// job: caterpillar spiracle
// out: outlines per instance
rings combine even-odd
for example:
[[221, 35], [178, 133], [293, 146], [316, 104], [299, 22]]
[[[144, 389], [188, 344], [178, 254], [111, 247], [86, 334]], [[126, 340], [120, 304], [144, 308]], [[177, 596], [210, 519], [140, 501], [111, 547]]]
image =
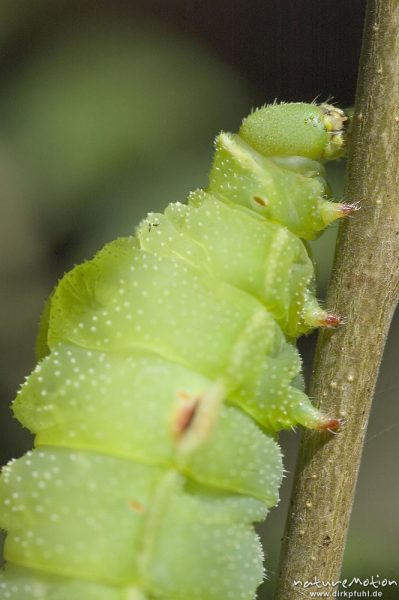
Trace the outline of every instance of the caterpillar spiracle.
[[297, 424], [316, 429], [337, 428], [338, 421], [317, 411], [300, 387], [301, 364], [294, 339], [315, 327], [339, 325], [339, 318], [320, 307], [314, 295], [314, 267], [304, 240], [311, 240], [331, 222], [351, 212], [355, 207], [332, 201], [322, 163], [344, 155], [347, 116], [341, 109], [325, 104], [288, 103], [265, 106], [251, 113], [243, 122], [237, 135], [223, 132], [217, 136], [208, 187], [190, 193], [187, 204], [171, 203], [162, 214], [150, 213], [131, 236], [109, 243], [92, 259], [72, 269], [59, 282], [49, 300], [41, 322], [38, 344], [39, 363], [18, 393], [12, 409], [21, 423], [35, 434], [34, 449], [3, 468], [0, 486], [0, 525], [6, 532], [0, 598], [7, 600], [252, 600], [264, 575], [262, 550], [253, 526], [276, 504], [283, 470], [276, 432]]

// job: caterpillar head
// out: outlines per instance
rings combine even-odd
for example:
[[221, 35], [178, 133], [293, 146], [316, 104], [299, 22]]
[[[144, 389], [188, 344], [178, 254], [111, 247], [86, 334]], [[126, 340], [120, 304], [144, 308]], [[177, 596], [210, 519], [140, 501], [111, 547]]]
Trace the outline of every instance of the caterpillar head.
[[346, 139], [347, 125], [349, 122], [349, 117], [343, 110], [328, 104], [322, 104], [320, 108], [323, 114], [323, 121], [325, 129], [329, 135], [323, 158], [327, 160], [332, 160], [341, 156], [345, 153], [346, 145]]
[[244, 119], [239, 132], [240, 137], [244, 140], [263, 156], [292, 156], [297, 155], [319, 161], [332, 160], [344, 155], [346, 148], [346, 126], [348, 122], [348, 115], [342, 110], [330, 104], [291, 103], [267, 105], [252, 112], [248, 117]]

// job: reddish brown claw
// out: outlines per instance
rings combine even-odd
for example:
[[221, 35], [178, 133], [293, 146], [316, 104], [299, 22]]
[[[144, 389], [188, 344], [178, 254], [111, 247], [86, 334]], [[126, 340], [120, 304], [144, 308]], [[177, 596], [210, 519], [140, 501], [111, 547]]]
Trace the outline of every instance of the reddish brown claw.
[[320, 424], [318, 427], [319, 430], [327, 430], [331, 429], [333, 430], [341, 428], [342, 422], [340, 419], [332, 418]]
[[343, 319], [338, 315], [331, 313], [326, 313], [326, 315], [320, 322], [320, 326], [322, 327], [331, 328], [335, 328], [343, 324]]
[[358, 203], [355, 203], [351, 204], [341, 204], [340, 209], [343, 216], [351, 215], [353, 213], [358, 210], [359, 210], [359, 205]]

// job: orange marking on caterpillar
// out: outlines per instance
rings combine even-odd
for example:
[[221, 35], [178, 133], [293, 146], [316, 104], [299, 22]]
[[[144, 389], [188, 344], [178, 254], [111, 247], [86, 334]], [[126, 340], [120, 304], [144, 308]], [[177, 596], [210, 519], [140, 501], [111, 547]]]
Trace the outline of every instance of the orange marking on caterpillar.
[[129, 507], [133, 509], [136, 512], [143, 513], [145, 509], [144, 508], [144, 507], [139, 501], [135, 500], [130, 500], [129, 503]]
[[188, 393], [183, 392], [178, 395], [180, 400], [183, 402], [178, 408], [173, 423], [173, 435], [176, 440], [179, 440], [189, 429], [195, 417], [199, 406], [200, 398], [196, 397], [191, 397]]

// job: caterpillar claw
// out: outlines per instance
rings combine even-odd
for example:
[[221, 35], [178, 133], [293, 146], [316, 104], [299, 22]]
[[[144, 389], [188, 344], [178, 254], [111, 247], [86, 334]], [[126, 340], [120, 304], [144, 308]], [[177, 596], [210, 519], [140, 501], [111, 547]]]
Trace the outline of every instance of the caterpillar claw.
[[351, 215], [355, 212], [359, 210], [360, 210], [360, 206], [359, 202], [354, 202], [356, 203], [342, 203], [339, 205], [341, 216], [343, 217]]
[[303, 319], [306, 324], [313, 328], [320, 328], [335, 329], [346, 323], [341, 315], [327, 311], [320, 307], [320, 306], [315, 298], [309, 295], [306, 302], [303, 313]]
[[320, 319], [319, 323], [319, 327], [330, 329], [335, 329], [344, 324], [344, 322], [343, 318], [339, 315], [332, 313], [325, 313], [325, 316]]
[[335, 221], [344, 217], [350, 216], [356, 211], [360, 210], [360, 202], [350, 203], [345, 203], [328, 200], [324, 200], [321, 204], [320, 210], [324, 221], [326, 226], [331, 223]]
[[323, 422], [318, 425], [317, 429], [320, 430], [339, 430], [343, 424], [343, 419], [331, 418]]

